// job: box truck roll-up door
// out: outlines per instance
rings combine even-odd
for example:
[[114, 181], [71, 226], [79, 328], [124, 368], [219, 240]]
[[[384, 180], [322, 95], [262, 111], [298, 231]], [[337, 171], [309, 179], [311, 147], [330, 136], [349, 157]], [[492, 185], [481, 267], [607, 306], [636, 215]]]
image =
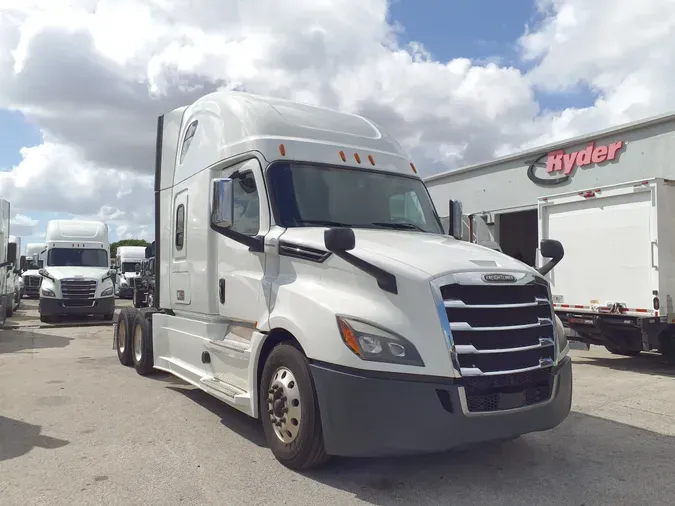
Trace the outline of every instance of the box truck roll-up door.
[[653, 310], [652, 290], [656, 289], [655, 252], [653, 217], [655, 201], [653, 197], [654, 188], [650, 185], [635, 186], [631, 184], [578, 194], [539, 199], [540, 237], [561, 240], [565, 250], [565, 256], [549, 275], [553, 298], [557, 308], [588, 309], [602, 310], [610, 303], [624, 303], [626, 312]]

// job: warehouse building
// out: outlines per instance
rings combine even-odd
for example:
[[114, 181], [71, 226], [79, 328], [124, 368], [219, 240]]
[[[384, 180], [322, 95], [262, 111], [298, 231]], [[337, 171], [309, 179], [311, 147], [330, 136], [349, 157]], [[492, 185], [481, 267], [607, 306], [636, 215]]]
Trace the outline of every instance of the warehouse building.
[[599, 188], [656, 178], [675, 180], [675, 112], [582, 136], [513, 155], [509, 155], [492, 161], [431, 176], [425, 180], [432, 198], [441, 218], [448, 217], [450, 199], [462, 201], [465, 214], [477, 216], [487, 225], [487, 230], [505, 253], [534, 265], [537, 261], [537, 249], [539, 241], [538, 202], [542, 199], [568, 194], [592, 192]]

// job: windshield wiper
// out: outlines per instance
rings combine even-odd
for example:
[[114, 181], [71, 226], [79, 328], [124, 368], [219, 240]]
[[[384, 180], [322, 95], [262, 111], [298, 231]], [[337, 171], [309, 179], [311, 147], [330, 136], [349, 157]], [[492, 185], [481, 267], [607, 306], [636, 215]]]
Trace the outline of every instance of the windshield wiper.
[[321, 226], [340, 227], [352, 227], [352, 225], [350, 224], [327, 220], [301, 220], [296, 223], [301, 224], [305, 224]]
[[415, 224], [411, 223], [382, 222], [372, 222], [371, 225], [382, 228], [387, 228], [403, 230], [415, 230], [424, 232], [426, 231]]

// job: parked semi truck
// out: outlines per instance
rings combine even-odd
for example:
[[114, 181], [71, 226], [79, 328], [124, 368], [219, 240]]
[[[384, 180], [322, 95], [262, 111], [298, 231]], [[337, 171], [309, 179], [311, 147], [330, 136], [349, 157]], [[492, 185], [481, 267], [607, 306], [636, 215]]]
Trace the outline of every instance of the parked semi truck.
[[132, 298], [137, 276], [135, 265], [145, 259], [145, 247], [141, 246], [118, 246], [116, 254], [116, 262], [118, 294], [119, 298]]
[[39, 289], [42, 278], [40, 275], [39, 270], [44, 266], [43, 257], [46, 252], [46, 245], [43, 243], [28, 243], [26, 246], [25, 257], [26, 255], [26, 268], [22, 275], [24, 288], [24, 293], [27, 298], [39, 298]]
[[12, 271], [16, 256], [16, 244], [10, 241], [10, 202], [0, 198], [0, 324], [4, 324], [6, 318], [12, 315], [14, 303], [14, 291]]
[[145, 248], [145, 257], [140, 263], [136, 264], [136, 277], [132, 279], [135, 281], [133, 295], [133, 305], [135, 308], [148, 307], [154, 307], [155, 271], [155, 240], [152, 244]]
[[564, 256], [561, 243], [551, 240], [541, 243], [542, 254], [552, 259], [538, 271], [493, 249], [458, 241], [461, 207], [453, 204], [452, 235], [444, 234], [437, 213], [413, 163], [398, 143], [376, 124], [362, 117], [297, 103], [234, 92], [216, 92], [162, 115], [158, 120], [155, 183], [155, 296], [153, 308], [122, 308], [115, 327], [114, 342], [120, 362], [143, 375], [166, 370], [252, 417], [260, 418], [269, 447], [278, 460], [290, 468], [311, 468], [325, 463], [330, 455], [375, 456], [435, 452], [470, 443], [505, 440], [558, 426], [569, 414], [572, 395], [572, 368], [563, 327], [554, 317], [549, 284], [543, 275]]
[[10, 234], [9, 239], [10, 244], [14, 244], [14, 256], [10, 259], [12, 262], [11, 266], [8, 266], [9, 284], [13, 294], [12, 298], [13, 302], [12, 304], [7, 306], [7, 316], [11, 317], [15, 311], [19, 308], [24, 289], [24, 287], [21, 275], [25, 267], [25, 256], [20, 256], [21, 246], [21, 238]]
[[541, 238], [556, 237], [565, 240], [566, 260], [550, 274], [554, 307], [565, 326], [571, 330], [570, 337], [585, 343], [604, 346], [612, 353], [634, 357], [643, 351], [658, 350], [670, 360], [675, 361], [675, 234], [672, 228], [673, 213], [675, 209], [675, 181], [654, 178], [619, 184], [602, 186], [579, 192], [554, 194], [539, 199], [539, 232]]
[[41, 277], [39, 309], [41, 322], [50, 322], [61, 316], [84, 315], [101, 316], [108, 321], [113, 319], [115, 308], [113, 283], [111, 278], [116, 272], [110, 268], [108, 226], [104, 223], [97, 221], [63, 220], [52, 220], [47, 223], [46, 236], [46, 248], [44, 266], [39, 271]]

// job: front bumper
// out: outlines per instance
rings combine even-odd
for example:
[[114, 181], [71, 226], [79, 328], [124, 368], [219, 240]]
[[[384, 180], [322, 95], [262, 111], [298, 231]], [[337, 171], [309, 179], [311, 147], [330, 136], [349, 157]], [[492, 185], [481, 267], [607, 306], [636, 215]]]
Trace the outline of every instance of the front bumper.
[[326, 452], [332, 455], [359, 457], [388, 456], [439, 452], [467, 444], [506, 439], [528, 433], [552, 429], [561, 423], [570, 412], [572, 395], [572, 374], [571, 359], [567, 357], [550, 373], [551, 395], [548, 400], [521, 408], [482, 412], [468, 412], [466, 390], [461, 378], [451, 383], [427, 377], [415, 377], [400, 379], [394, 376], [364, 375], [362, 371], [343, 371], [326, 364], [314, 363], [310, 366], [317, 393]]
[[39, 308], [40, 314], [45, 316], [60, 315], [108, 315], [114, 313], [115, 309], [115, 302], [114, 297], [108, 297], [92, 300], [93, 305], [73, 305], [74, 301], [65, 301], [61, 299], [41, 297], [39, 303]]

